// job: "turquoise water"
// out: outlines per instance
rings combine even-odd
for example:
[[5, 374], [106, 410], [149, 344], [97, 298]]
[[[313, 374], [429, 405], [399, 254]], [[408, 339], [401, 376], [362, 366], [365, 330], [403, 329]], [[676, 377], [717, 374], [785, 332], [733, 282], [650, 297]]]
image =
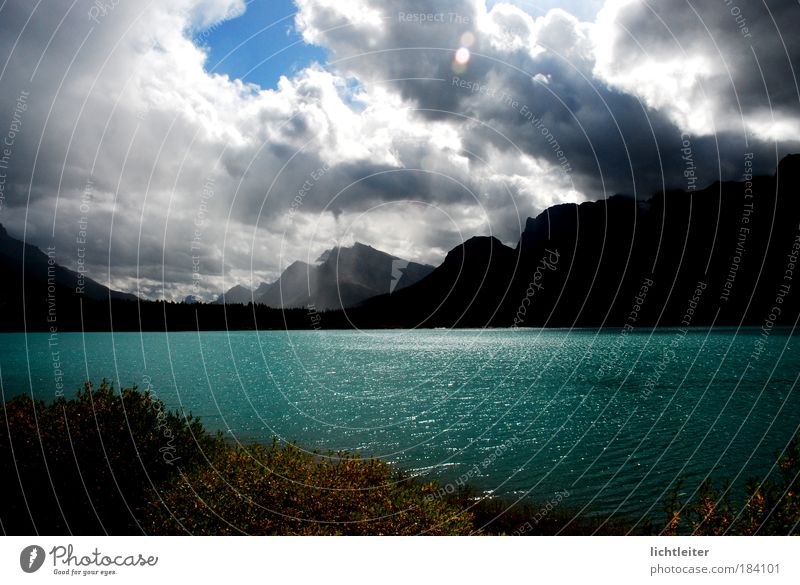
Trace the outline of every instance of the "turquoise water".
[[67, 388], [77, 389], [87, 377], [97, 382], [105, 376], [118, 385], [152, 386], [154, 392], [172, 407], [180, 406], [200, 416], [209, 429], [222, 430], [241, 442], [279, 437], [312, 449], [357, 451], [382, 458], [446, 483], [463, 476], [476, 488], [516, 498], [548, 499], [566, 490], [569, 507], [591, 515], [661, 518], [663, 499], [676, 477], [684, 476], [688, 493], [707, 475], [734, 480], [734, 491], [747, 477], [762, 477], [771, 470], [775, 451], [784, 448], [800, 422], [800, 400], [796, 386], [800, 366], [799, 337], [774, 329], [757, 359], [760, 330], [662, 330], [624, 334], [617, 330], [479, 330], [224, 332], [58, 334], [53, 347], [47, 334], [0, 334], [0, 364], [4, 396], [27, 392], [49, 401], [56, 395], [53, 350]]

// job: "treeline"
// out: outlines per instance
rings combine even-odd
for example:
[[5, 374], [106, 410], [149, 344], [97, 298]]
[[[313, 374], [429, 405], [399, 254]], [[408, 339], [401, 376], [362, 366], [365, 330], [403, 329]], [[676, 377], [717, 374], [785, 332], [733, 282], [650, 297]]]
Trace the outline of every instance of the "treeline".
[[241, 305], [191, 304], [160, 301], [96, 300], [80, 297], [67, 290], [58, 290], [53, 301], [41, 296], [29, 298], [24, 308], [21, 301], [14, 306], [0, 306], [5, 313], [0, 321], [0, 331], [29, 331], [48, 332], [53, 326], [59, 331], [152, 331], [309, 329], [330, 328], [347, 328], [351, 326], [341, 312], [330, 317], [308, 309], [276, 309], [261, 305]]

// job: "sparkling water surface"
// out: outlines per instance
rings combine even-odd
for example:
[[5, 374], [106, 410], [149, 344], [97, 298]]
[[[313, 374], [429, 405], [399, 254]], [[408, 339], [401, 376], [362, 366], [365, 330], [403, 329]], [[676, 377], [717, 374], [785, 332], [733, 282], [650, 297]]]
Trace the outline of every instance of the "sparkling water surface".
[[[662, 518], [663, 500], [678, 477], [685, 478], [684, 491], [690, 492], [707, 476], [732, 480], [734, 492], [750, 477], [763, 478], [772, 468], [775, 452], [784, 449], [800, 423], [800, 400], [796, 387], [800, 366], [797, 336], [778, 328], [765, 338], [759, 329], [720, 329], [633, 331], [611, 330], [434, 330], [129, 333], [58, 333], [53, 342], [48, 334], [0, 334], [0, 372], [4, 398], [24, 392], [49, 401], [56, 395], [54, 364], [61, 368], [66, 389], [78, 389], [88, 377], [96, 383], [105, 376], [117, 386], [148, 386], [172, 408], [181, 407], [201, 417], [206, 427], [242, 442], [269, 441], [274, 436], [322, 451], [345, 449], [383, 458], [407, 470], [455, 485], [460, 477], [479, 490], [514, 498], [551, 499], [556, 492], [567, 492], [569, 507], [594, 516], [619, 514], [631, 519]], [[767, 345], [760, 357], [753, 351], [764, 338]]]

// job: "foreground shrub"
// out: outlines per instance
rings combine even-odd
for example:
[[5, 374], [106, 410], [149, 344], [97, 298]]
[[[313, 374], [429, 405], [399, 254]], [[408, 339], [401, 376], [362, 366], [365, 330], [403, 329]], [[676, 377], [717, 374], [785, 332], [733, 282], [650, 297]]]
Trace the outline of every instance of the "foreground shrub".
[[153, 488], [178, 473], [178, 466], [193, 467], [221, 445], [221, 441], [208, 435], [195, 418], [166, 410], [163, 403], [148, 392], [126, 389], [118, 392], [105, 382], [95, 389], [90, 383], [72, 399], [59, 398], [49, 405], [26, 396], [18, 396], [6, 402], [0, 412], [0, 475], [3, 479], [3, 501], [0, 514], [3, 530], [9, 534], [114, 534], [141, 533], [139, 508], [153, 496]]
[[793, 439], [782, 455], [777, 456], [776, 468], [764, 482], [753, 479], [747, 482], [744, 502], [736, 506], [732, 501], [728, 484], [723, 484], [721, 492], [709, 478], [699, 488], [694, 496], [688, 502], [683, 502], [680, 497], [681, 481], [666, 502], [667, 524], [663, 532], [670, 535], [681, 534], [712, 535], [800, 535], [800, 434]]
[[[442, 498], [437, 485], [402, 476], [384, 462], [346, 454], [310, 454], [293, 445], [230, 446], [218, 435], [210, 435], [196, 418], [169, 410], [150, 393], [127, 388], [118, 392], [104, 382], [98, 389], [89, 384], [71, 400], [61, 398], [49, 405], [22, 395], [8, 401], [0, 408], [0, 476], [3, 480], [0, 528], [7, 534], [367, 534], [628, 534], [625, 524], [578, 517], [565, 505], [518, 504], [512, 507], [498, 498], [481, 499], [467, 489]], [[667, 503], [668, 522], [663, 534], [798, 534], [800, 458], [797, 437], [777, 461], [775, 471], [763, 482], [749, 481], [743, 502], [733, 505], [726, 485], [718, 490], [710, 480], [704, 483], [690, 501], [682, 502], [676, 489]]]
[[474, 533], [486, 535], [532, 536], [565, 535], [602, 535], [651, 534], [650, 526], [646, 526], [634, 531], [629, 523], [617, 518], [590, 517], [569, 506], [560, 493], [549, 502], [535, 502], [525, 501], [512, 503], [505, 499], [481, 494], [469, 487], [464, 487], [447, 496], [447, 500], [460, 509], [469, 511], [473, 516]]
[[472, 527], [472, 517], [447, 502], [427, 496], [436, 490], [435, 484], [425, 484], [400, 476], [386, 463], [375, 459], [363, 459], [344, 453], [325, 456], [303, 452], [294, 445], [280, 446], [274, 441], [270, 447], [255, 446], [230, 448], [221, 453], [210, 465], [201, 466], [170, 482], [165, 491], [152, 501], [147, 511], [147, 532], [161, 534], [189, 533], [196, 534], [277, 534], [310, 535], [346, 534], [355, 535], [468, 534]]
[[446, 502], [425, 497], [436, 490], [435, 484], [424, 484], [397, 474], [385, 462], [343, 454], [325, 457], [305, 453], [293, 445], [230, 447], [217, 435], [210, 435], [196, 418], [169, 410], [150, 393], [127, 388], [118, 392], [105, 382], [98, 389], [89, 384], [72, 399], [60, 398], [50, 404], [21, 395], [4, 403], [0, 412], [0, 475], [3, 479], [3, 499], [0, 508], [0, 526], [5, 534], [120, 534], [153, 533], [242, 534], [463, 534], [471, 530], [471, 517]]

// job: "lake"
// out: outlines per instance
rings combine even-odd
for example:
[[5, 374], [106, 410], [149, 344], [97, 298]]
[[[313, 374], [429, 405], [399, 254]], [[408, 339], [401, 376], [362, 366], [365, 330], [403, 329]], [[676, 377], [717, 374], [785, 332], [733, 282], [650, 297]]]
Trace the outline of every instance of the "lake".
[[677, 477], [685, 477], [684, 491], [691, 492], [705, 476], [732, 480], [736, 491], [749, 477], [764, 477], [800, 423], [800, 400], [796, 387], [800, 366], [799, 338], [787, 329], [774, 329], [767, 338], [757, 329], [702, 329], [623, 332], [619, 330], [439, 330], [111, 333], [0, 334], [0, 369], [4, 397], [29, 391], [39, 398], [51, 401], [57, 394], [55, 366], [63, 372], [63, 384], [74, 391], [89, 377], [97, 384], [104, 376], [119, 386], [149, 387], [172, 408], [181, 407], [201, 417], [207, 428], [222, 431], [241, 442], [268, 441], [274, 436], [323, 451], [344, 449], [381, 457], [409, 471], [455, 485], [460, 477], [479, 490], [509, 497], [544, 501], [566, 491], [569, 507], [602, 518], [616, 513], [629, 519], [662, 518], [663, 501]]

